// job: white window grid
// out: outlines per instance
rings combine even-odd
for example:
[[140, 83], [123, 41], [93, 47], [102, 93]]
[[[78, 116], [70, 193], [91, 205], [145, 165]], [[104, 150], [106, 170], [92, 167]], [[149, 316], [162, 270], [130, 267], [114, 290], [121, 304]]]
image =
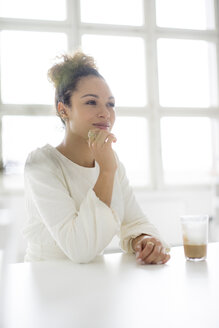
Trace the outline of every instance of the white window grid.
[[[149, 133], [150, 166], [151, 184], [148, 189], [155, 190], [161, 190], [165, 188], [173, 188], [164, 184], [163, 169], [162, 164], [160, 123], [162, 117], [207, 117], [215, 119], [219, 122], [219, 83], [217, 84], [216, 99], [216, 104], [208, 108], [176, 108], [161, 107], [159, 103], [158, 76], [157, 51], [157, 41], [159, 38], [195, 40], [200, 40], [212, 42], [216, 47], [217, 77], [217, 81], [219, 81], [219, 0], [214, 0], [215, 29], [209, 30], [198, 30], [158, 27], [156, 24], [156, 15], [155, 0], [144, 0], [144, 15], [145, 25], [141, 26], [127, 26], [103, 24], [83, 23], [80, 20], [80, 0], [66, 0], [67, 17], [65, 21], [50, 21], [30, 19], [0, 18], [0, 31], [7, 30], [51, 32], [61, 32], [67, 34], [68, 44], [68, 50], [78, 49], [81, 45], [81, 39], [84, 34], [109, 35], [122, 36], [132, 36], [144, 38], [146, 53], [146, 92], [148, 101], [146, 105], [142, 107], [117, 107], [117, 116], [136, 116], [148, 119]], [[3, 169], [2, 154], [2, 116], [7, 115], [48, 116], [54, 115], [54, 106], [38, 104], [3, 104], [1, 101], [1, 87], [0, 90], [0, 165]], [[213, 157], [214, 164], [218, 153], [218, 142], [214, 142], [215, 146]], [[219, 135], [219, 130], [211, 132], [215, 135]], [[201, 185], [199, 188], [210, 187]], [[216, 124], [216, 129], [219, 129], [219, 124]], [[178, 188], [185, 188], [179, 185]]]

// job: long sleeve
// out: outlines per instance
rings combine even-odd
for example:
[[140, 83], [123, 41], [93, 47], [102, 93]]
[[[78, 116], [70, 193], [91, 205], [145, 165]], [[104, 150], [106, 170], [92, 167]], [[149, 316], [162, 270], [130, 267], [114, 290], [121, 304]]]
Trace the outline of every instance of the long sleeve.
[[25, 183], [27, 196], [35, 207], [43, 224], [44, 224], [54, 240], [67, 257], [73, 261], [79, 263], [86, 263], [90, 261], [106, 247], [114, 236], [118, 232], [120, 224], [118, 219], [115, 213], [97, 197], [92, 188], [88, 189], [80, 205], [76, 206], [74, 199], [70, 195], [61, 169], [54, 163], [48, 163], [48, 160], [41, 161], [27, 161], [25, 169]]
[[120, 162], [119, 170], [119, 174], [120, 180], [124, 201], [124, 219], [121, 226], [120, 235], [120, 244], [122, 249], [127, 252], [132, 253], [133, 251], [130, 245], [130, 240], [142, 234], [146, 234], [151, 235], [160, 240], [165, 247], [169, 247], [164, 240], [163, 240], [158, 231], [154, 226], [154, 225], [150, 223], [146, 216], [142, 211], [139, 205], [136, 200], [132, 189], [127, 178], [124, 167]]

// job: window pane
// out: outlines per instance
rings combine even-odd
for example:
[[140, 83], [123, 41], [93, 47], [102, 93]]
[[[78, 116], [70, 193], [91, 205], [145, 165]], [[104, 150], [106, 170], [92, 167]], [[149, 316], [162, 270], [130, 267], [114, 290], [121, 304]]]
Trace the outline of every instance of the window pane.
[[62, 140], [64, 136], [64, 128], [62, 123], [59, 118], [55, 116], [51, 117], [44, 116], [44, 117], [36, 116], [38, 117], [28, 116], [3, 116], [2, 125], [3, 158], [3, 162], [6, 167], [6, 172], [11, 173], [16, 173], [23, 170], [23, 166], [29, 152], [48, 143], [56, 147]]
[[67, 49], [67, 39], [65, 34], [59, 33], [27, 32], [19, 31], [3, 31], [1, 35], [1, 94], [3, 103], [22, 104], [49, 104], [53, 103], [54, 95], [53, 86], [47, 81], [47, 72], [53, 63], [55, 57]]
[[204, 41], [194, 40], [158, 39], [158, 64], [159, 86], [160, 103], [162, 106], [179, 107], [207, 107], [211, 105], [214, 100], [209, 98], [213, 92], [213, 80], [215, 79], [216, 63], [214, 58], [215, 56], [215, 50], [214, 45]]
[[212, 119], [212, 131], [213, 147], [213, 151], [214, 159], [213, 164], [214, 162], [213, 174], [215, 177], [219, 177], [219, 119], [215, 118], [216, 119]]
[[157, 25], [163, 27], [179, 28], [190, 29], [196, 29], [205, 30], [209, 28], [214, 28], [214, 9], [212, 0], [156, 0], [156, 9]]
[[0, 16], [3, 17], [17, 18], [30, 19], [53, 20], [66, 20], [66, 1], [64, 0], [6, 0], [0, 0]]
[[105, 77], [116, 99], [116, 106], [144, 106], [146, 102], [145, 61], [145, 52], [143, 38], [133, 37], [107, 36], [89, 35], [84, 35], [82, 38], [82, 44], [84, 52], [91, 54], [95, 59], [102, 75]]
[[149, 173], [149, 166], [148, 133], [148, 129], [147, 120], [143, 118], [135, 117], [117, 117], [113, 132], [117, 138], [117, 142], [113, 146], [119, 157], [119, 158], [124, 165], [130, 182], [134, 186], [142, 186], [150, 184]]
[[183, 184], [193, 184], [209, 183], [212, 166], [212, 149], [211, 126], [211, 122], [209, 118], [204, 117], [200, 118], [190, 117], [172, 117], [170, 118], [163, 118], [161, 121], [161, 130], [162, 154], [164, 173], [165, 183], [172, 184], [178, 183]]
[[143, 0], [91, 0], [93, 1], [87, 0], [81, 0], [81, 18], [82, 22], [91, 23], [113, 24], [124, 25], [134, 25], [138, 26], [143, 25]]

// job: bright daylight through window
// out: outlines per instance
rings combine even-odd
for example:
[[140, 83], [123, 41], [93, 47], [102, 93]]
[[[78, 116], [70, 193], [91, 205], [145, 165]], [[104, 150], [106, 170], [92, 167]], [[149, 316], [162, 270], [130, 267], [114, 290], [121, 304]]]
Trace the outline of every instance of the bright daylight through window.
[[116, 109], [117, 119], [113, 130], [118, 140], [114, 147], [125, 167], [132, 186], [155, 189], [173, 185], [204, 185], [209, 183], [214, 175], [219, 173], [219, 157], [218, 144], [215, 140], [219, 134], [219, 108], [218, 81], [219, 69], [218, 36], [219, 16], [217, 6], [219, 0], [92, 0], [0, 0], [0, 72], [1, 78], [0, 101], [0, 158], [6, 174], [22, 172], [27, 155], [30, 151], [47, 143], [57, 145], [63, 137], [64, 129], [55, 112], [54, 101], [54, 91], [47, 79], [47, 71], [59, 55], [79, 48], [94, 57], [101, 74], [105, 77], [116, 99]]

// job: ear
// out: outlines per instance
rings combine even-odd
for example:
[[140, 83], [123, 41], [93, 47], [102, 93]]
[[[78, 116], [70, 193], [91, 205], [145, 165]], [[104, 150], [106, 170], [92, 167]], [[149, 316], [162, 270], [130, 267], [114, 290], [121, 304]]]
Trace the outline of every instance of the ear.
[[59, 115], [64, 121], [68, 119], [68, 113], [67, 109], [63, 103], [62, 102], [58, 102], [58, 111]]

